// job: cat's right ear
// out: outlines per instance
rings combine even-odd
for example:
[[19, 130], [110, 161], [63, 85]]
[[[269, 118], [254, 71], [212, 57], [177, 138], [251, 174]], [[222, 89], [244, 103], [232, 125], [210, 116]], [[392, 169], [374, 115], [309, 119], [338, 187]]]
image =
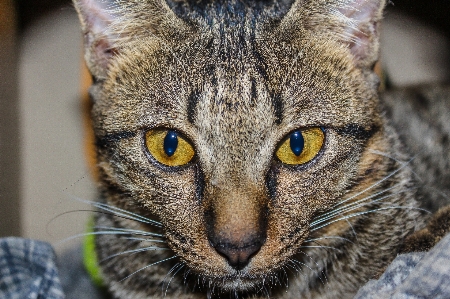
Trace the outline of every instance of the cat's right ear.
[[111, 5], [108, 1], [102, 0], [74, 0], [74, 4], [79, 16], [84, 38], [84, 54], [87, 65], [92, 75], [97, 78], [102, 78], [106, 76], [107, 69], [111, 58], [116, 52], [113, 33], [109, 30], [111, 24], [116, 18], [110, 10]]
[[85, 50], [85, 59], [92, 76], [99, 78], [105, 78], [112, 58], [121, 51], [122, 47], [132, 47], [145, 39], [162, 40], [166, 43], [170, 40], [176, 42], [185, 40], [187, 36], [194, 34], [194, 29], [177, 16], [170, 8], [165, 0], [73, 0], [76, 9], [80, 19], [84, 36]]

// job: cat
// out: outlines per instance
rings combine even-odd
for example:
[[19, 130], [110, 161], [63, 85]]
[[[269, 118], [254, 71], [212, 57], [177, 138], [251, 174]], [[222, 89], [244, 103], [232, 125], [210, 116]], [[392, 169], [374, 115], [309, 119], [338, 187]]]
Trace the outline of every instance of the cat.
[[94, 81], [90, 91], [93, 103], [92, 118], [96, 138], [100, 201], [96, 204], [96, 249], [104, 282], [113, 298], [351, 298], [365, 281], [376, 276], [395, 256], [405, 236], [423, 227], [426, 218], [419, 208], [411, 162], [396, 131], [386, 116], [378, 95], [379, 78], [373, 71], [379, 48], [379, 25], [386, 2], [382, 0], [297, 0], [293, 1], [211, 0], [132, 0], [126, 1], [74, 0], [84, 35], [86, 62]]

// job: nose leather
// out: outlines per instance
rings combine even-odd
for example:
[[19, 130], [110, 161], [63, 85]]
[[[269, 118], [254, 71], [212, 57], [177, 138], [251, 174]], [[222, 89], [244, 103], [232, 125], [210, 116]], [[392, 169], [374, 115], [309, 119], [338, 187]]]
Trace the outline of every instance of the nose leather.
[[227, 259], [229, 265], [237, 270], [241, 270], [245, 268], [248, 264], [250, 260], [260, 249], [264, 242], [265, 238], [259, 237], [247, 243], [248, 245], [239, 246], [235, 244], [229, 242], [225, 243], [212, 244], [216, 251]]

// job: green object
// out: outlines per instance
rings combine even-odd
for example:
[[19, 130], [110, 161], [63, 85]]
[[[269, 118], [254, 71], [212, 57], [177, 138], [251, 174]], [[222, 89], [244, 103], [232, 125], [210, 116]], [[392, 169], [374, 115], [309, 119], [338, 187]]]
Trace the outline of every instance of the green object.
[[97, 254], [95, 250], [95, 241], [94, 224], [94, 220], [92, 216], [88, 222], [88, 225], [86, 235], [84, 238], [83, 247], [83, 263], [92, 281], [96, 286], [100, 287], [104, 286], [103, 280], [99, 266]]

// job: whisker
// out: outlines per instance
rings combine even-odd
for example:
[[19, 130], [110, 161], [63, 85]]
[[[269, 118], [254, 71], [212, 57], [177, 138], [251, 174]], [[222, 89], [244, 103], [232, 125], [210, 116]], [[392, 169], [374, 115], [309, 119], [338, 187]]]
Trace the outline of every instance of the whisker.
[[392, 209], [411, 209], [423, 211], [429, 213], [431, 213], [430, 212], [424, 209], [415, 207], [401, 206], [390, 206], [392, 207], [380, 208], [376, 209], [347, 215], [337, 219], [329, 222], [317, 227], [312, 228], [310, 232], [320, 229], [338, 221], [348, 219], [359, 216], [368, 214], [382, 211]]
[[[315, 271], [309, 266], [307, 264], [294, 259], [291, 259], [292, 262], [302, 265], [306, 267], [314, 273]], [[322, 284], [325, 286], [325, 283], [321, 277], [320, 276], [318, 277]]]
[[102, 203], [93, 201], [85, 200], [78, 197], [72, 196], [74, 199], [81, 202], [92, 206], [102, 210], [105, 211], [112, 213], [113, 215], [120, 216], [124, 217], [126, 219], [133, 220], [139, 222], [153, 225], [159, 227], [163, 227], [161, 223], [151, 219], [147, 218], [136, 213], [131, 212], [117, 207]]
[[101, 260], [100, 263], [121, 255], [128, 254], [133, 254], [137, 253], [142, 252], [153, 250], [170, 250], [169, 248], [153, 246], [148, 246], [150, 247], [141, 248], [130, 250], [125, 251], [111, 255]]
[[338, 215], [342, 215], [344, 213], [350, 212], [362, 207], [370, 205], [377, 203], [381, 205], [386, 204], [392, 204], [388, 202], [379, 202], [384, 199], [400, 194], [407, 191], [412, 189], [406, 189], [401, 191], [380, 197], [380, 198], [364, 203], [364, 202], [352, 207], [350, 207], [338, 213], [334, 213], [334, 214], [327, 217], [323, 217], [318, 219], [317, 220], [310, 223], [310, 227], [312, 227], [316, 225], [327, 221], [334, 218]]
[[130, 234], [126, 232], [108, 231], [99, 231], [95, 232], [89, 232], [78, 234], [72, 236], [59, 241], [54, 244], [57, 246], [63, 243], [79, 238], [91, 235], [128, 235]]
[[187, 280], [189, 276], [190, 272], [190, 269], [189, 268], [184, 272], [183, 277], [183, 281], [184, 285], [187, 285]]
[[135, 235], [140, 235], [149, 236], [160, 237], [164, 238], [166, 237], [162, 234], [159, 234], [151, 232], [140, 230], [128, 229], [124, 228], [120, 228], [103, 226], [96, 226], [93, 228], [99, 229], [103, 229], [112, 231], [127, 232], [130, 234]]
[[349, 220], [347, 219], [345, 219], [345, 220], [351, 229], [352, 231], [353, 236], [354, 234], [356, 241], [357, 239], [357, 234], [353, 226]]
[[[164, 287], [165, 281], [170, 274], [177, 268], [182, 264], [179, 262], [176, 263], [176, 264], [171, 267], [171, 268], [165, 276], [162, 282], [161, 291], [163, 294], [164, 292]], [[166, 291], [167, 293], [167, 290]], [[165, 295], [164, 296], [165, 298]]]
[[304, 243], [308, 242], [312, 242], [321, 240], [326, 239], [334, 239], [343, 240], [351, 243], [355, 243], [354, 242], [347, 238], [336, 236], [326, 236], [322, 237], [310, 239], [305, 240]]
[[[178, 268], [171, 277], [167, 285], [165, 290], [164, 297], [166, 297], [169, 286], [171, 282], [176, 275], [184, 266], [183, 264], [180, 265], [182, 266]], [[180, 264], [181, 263], [177, 263], [176, 265]]]
[[[331, 211], [332, 213], [326, 217], [321, 217], [314, 221], [313, 220], [310, 224], [310, 228], [316, 225], [324, 222], [337, 216], [338, 215], [355, 210], [355, 209], [369, 205], [379, 202], [382, 200], [405, 192], [410, 190], [412, 189], [406, 189], [395, 193], [391, 193], [374, 200], [366, 203], [362, 202], [356, 205], [350, 205], [346, 206], [346, 208], [339, 211]], [[389, 203], [382, 203], [382, 202], [378, 204], [391, 204]], [[372, 198], [371, 196], [366, 199], [368, 199]]]
[[300, 273], [300, 270], [297, 265], [294, 264], [294, 266], [290, 264], [290, 261], [287, 262], [285, 266], [295, 275], [296, 275]]
[[144, 242], [161, 243], [167, 243], [167, 241], [165, 240], [150, 239], [142, 238], [132, 237], [129, 237], [125, 238], [120, 238], [122, 239], [136, 241]]
[[[409, 163], [398, 159], [392, 156], [387, 153], [381, 151], [370, 149], [369, 150], [370, 152], [374, 154], [377, 154], [381, 156], [386, 157], [393, 160], [394, 161], [400, 164]], [[414, 171], [410, 168], [409, 168], [411, 171], [416, 177], [422, 181], [421, 177]]]
[[301, 266], [301, 265], [296, 264], [292, 259], [289, 259], [287, 264], [285, 265], [289, 266], [297, 272], [293, 274], [301, 275], [306, 278], [307, 278], [306, 272], [305, 274], [302, 267]]
[[414, 158], [414, 157], [412, 158], [406, 162], [405, 162], [398, 168], [392, 172], [388, 175], [376, 182], [370, 186], [348, 198], [336, 204], [333, 208], [341, 205], [346, 202], [347, 202], [360, 195], [377, 186], [391, 177], [407, 166]]
[[[391, 190], [399, 186], [401, 184], [396, 184], [388, 188], [382, 190], [376, 193], [372, 194], [368, 196], [358, 200], [354, 202], [347, 203], [347, 204], [335, 209], [336, 205], [329, 211], [320, 215], [320, 217], [328, 216], [329, 215], [333, 213], [335, 214], [339, 214], [340, 213], [336, 213], [354, 205], [356, 205], [362, 202], [366, 201], [371, 198], [375, 197]], [[317, 220], [319, 219], [314, 219]]]
[[103, 210], [114, 213], [115, 215], [128, 217], [130, 219], [143, 223], [150, 224], [154, 225], [158, 227], [162, 227], [161, 223], [151, 219], [149, 219], [138, 214], [112, 206], [103, 203], [93, 202], [94, 206]]
[[317, 248], [328, 249], [332, 249], [337, 251], [341, 251], [342, 250], [334, 247], [328, 246], [319, 245], [315, 246], [313, 245], [309, 246], [309, 245], [307, 246], [300, 246], [300, 248]]
[[72, 214], [72, 213], [85, 212], [96, 212], [95, 210], [91, 210], [85, 209], [87, 210], [77, 210], [67, 211], [59, 214], [51, 218], [46, 224], [46, 233], [48, 233], [51, 237], [52, 235], [49, 227], [52, 223], [52, 222], [61, 217], [65, 215]]
[[[303, 251], [300, 251], [300, 253], [301, 253], [308, 257], [311, 261], [312, 262], [316, 265], [318, 269], [321, 269], [321, 268], [317, 262], [309, 255]], [[323, 270], [323, 268], [321, 271], [321, 272], [326, 281], [327, 285], [328, 283], [328, 279], [326, 275]]]
[[144, 270], [152, 266], [168, 261], [177, 257], [179, 256], [175, 255], [173, 256], [168, 258], [152, 263], [137, 270], [130, 274], [124, 278], [118, 281], [121, 282], [125, 280], [139, 272]]
[[286, 280], [285, 287], [288, 288], [289, 286], [289, 278], [287, 274], [285, 269], [284, 268], [283, 266], [282, 269], [285, 275]]

